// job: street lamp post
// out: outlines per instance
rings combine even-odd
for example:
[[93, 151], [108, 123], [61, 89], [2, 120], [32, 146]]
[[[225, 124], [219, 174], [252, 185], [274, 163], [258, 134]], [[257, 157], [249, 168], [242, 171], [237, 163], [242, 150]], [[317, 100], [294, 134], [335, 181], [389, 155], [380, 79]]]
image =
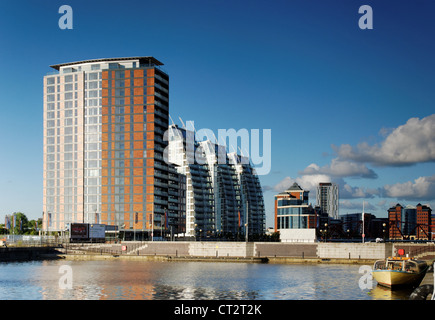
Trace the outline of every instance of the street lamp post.
[[324, 242], [326, 243], [327, 229], [328, 224], [326, 223], [324, 224], [325, 228], [324, 233], [325, 233], [324, 238]]

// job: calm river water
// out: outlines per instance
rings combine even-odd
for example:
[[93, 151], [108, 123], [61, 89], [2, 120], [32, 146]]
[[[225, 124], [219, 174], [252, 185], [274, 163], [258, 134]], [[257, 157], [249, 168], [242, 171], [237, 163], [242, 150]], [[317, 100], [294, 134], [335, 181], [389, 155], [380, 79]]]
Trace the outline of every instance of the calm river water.
[[[362, 275], [359, 271], [360, 265], [296, 265], [188, 262], [166, 262], [112, 261], [58, 261], [39, 261], [15, 263], [0, 263], [0, 300], [19, 299], [30, 299], [34, 300], [73, 299], [147, 300], [190, 299], [225, 300], [230, 299], [247, 300], [297, 300], [301, 299], [316, 300], [349, 300], [408, 299], [410, 291], [393, 292], [374, 285], [373, 289], [360, 289], [359, 280]], [[64, 273], [63, 269], [70, 272]], [[68, 288], [71, 283], [72, 289]]]

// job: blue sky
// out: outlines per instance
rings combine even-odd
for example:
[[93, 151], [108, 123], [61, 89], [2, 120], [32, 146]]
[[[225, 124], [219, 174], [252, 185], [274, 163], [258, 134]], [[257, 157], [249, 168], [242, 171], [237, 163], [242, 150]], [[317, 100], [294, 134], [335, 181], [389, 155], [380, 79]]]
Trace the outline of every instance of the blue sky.
[[[433, 17], [435, 4], [432, 0], [409, 1], [356, 1], [352, 0], [278, 1], [95, 1], [67, 0], [16, 1], [2, 0], [0, 4], [0, 65], [2, 72], [0, 79], [0, 216], [21, 210], [33, 219], [42, 216], [42, 77], [50, 71], [49, 65], [94, 58], [139, 56], [154, 56], [165, 64], [163, 68], [170, 76], [170, 113], [175, 122], [193, 120], [196, 128], [223, 129], [272, 129], [271, 173], [260, 177], [264, 189], [268, 226], [272, 225], [274, 195], [295, 181], [311, 191], [309, 200], [315, 204], [314, 184], [327, 180], [340, 184], [340, 214], [360, 212], [363, 201], [367, 201], [366, 208], [377, 216], [384, 217], [391, 204], [435, 203], [435, 121], [434, 117], [435, 21]], [[59, 6], [69, 4], [73, 10], [73, 30], [62, 30], [58, 28]], [[361, 30], [358, 26], [360, 5], [371, 5], [373, 12], [373, 30]]]

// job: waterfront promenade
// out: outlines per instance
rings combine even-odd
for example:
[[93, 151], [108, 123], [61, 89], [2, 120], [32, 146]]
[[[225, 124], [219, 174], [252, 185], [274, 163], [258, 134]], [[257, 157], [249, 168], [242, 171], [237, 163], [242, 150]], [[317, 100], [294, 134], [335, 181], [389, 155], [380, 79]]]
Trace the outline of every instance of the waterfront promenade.
[[435, 257], [434, 244], [421, 244], [383, 243], [299, 243], [244, 242], [125, 242], [118, 244], [67, 244], [60, 251], [64, 258], [85, 259], [100, 259], [104, 257], [108, 259], [155, 259], [175, 261], [197, 260], [206, 261], [218, 261], [222, 262], [235, 261], [279, 263], [333, 263], [356, 264], [371, 264], [377, 260], [384, 259], [390, 256], [396, 256], [399, 250], [403, 249], [406, 254], [431, 262]]
[[241, 262], [264, 263], [311, 263], [372, 264], [377, 260], [384, 259], [390, 256], [396, 256], [399, 249], [403, 249], [405, 254], [431, 262], [435, 257], [434, 244], [376, 243], [286, 243], [256, 242], [159, 242], [147, 241], [149, 242], [124, 242], [113, 244], [69, 243], [54, 247], [28, 248], [18, 247], [0, 248], [0, 261], [28, 260], [50, 258], [72, 259], [76, 260], [109, 259], [179, 261]]

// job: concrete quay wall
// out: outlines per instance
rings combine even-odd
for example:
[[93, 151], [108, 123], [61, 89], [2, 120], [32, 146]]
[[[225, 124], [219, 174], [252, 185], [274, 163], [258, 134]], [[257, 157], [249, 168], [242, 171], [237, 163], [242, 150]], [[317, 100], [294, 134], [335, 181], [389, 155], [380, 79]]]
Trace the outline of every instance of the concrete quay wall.
[[2, 247], [0, 250], [0, 262], [28, 261], [35, 260], [42, 260], [46, 259], [51, 256], [55, 255], [59, 253], [56, 248], [48, 247]]
[[[113, 257], [121, 257], [139, 259], [151, 258], [155, 259], [161, 257], [168, 259], [178, 258], [195, 260], [204, 258], [222, 261], [228, 261], [234, 258], [268, 258], [268, 262], [275, 263], [357, 263], [370, 262], [374, 260], [383, 259], [396, 253], [401, 244], [383, 243], [286, 243], [261, 242], [159, 242], [125, 242], [118, 244], [69, 244], [62, 249], [34, 248], [0, 248], [0, 261], [32, 260], [62, 254], [63, 256], [74, 255], [81, 259], [87, 258], [91, 259]], [[407, 248], [406, 253], [411, 249]]]
[[209, 257], [216, 256], [239, 257], [271, 257], [275, 258], [283, 257], [307, 259], [367, 259], [371, 260], [382, 259], [392, 255], [392, 245], [383, 243], [288, 243], [272, 243], [268, 242], [264, 243], [258, 242], [254, 243], [232, 242], [195, 242], [189, 244], [189, 256], [200, 256]]
[[384, 259], [392, 255], [393, 245], [390, 243], [317, 243], [317, 257], [325, 259], [372, 259], [376, 260], [380, 259]]
[[[125, 242], [121, 244], [111, 246], [121, 254], [134, 255], [156, 255], [194, 257], [260, 257], [283, 258], [314, 259], [363, 259], [373, 260], [386, 258], [394, 253], [394, 248], [392, 244], [387, 243], [295, 243], [251, 242], [199, 242]], [[121, 246], [127, 246], [127, 251], [121, 252]]]

